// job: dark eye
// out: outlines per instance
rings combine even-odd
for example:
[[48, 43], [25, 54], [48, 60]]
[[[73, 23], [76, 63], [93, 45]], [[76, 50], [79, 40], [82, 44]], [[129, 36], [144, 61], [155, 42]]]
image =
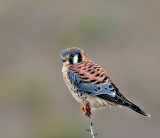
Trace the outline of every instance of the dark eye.
[[71, 54], [70, 53], [69, 58], [73, 58], [74, 56], [74, 54]]

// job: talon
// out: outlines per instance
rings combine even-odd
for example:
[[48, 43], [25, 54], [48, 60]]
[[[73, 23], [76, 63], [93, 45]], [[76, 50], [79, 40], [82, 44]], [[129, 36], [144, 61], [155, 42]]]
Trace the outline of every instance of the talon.
[[91, 108], [89, 104], [86, 105], [86, 107], [82, 107], [84, 106], [81, 104], [81, 108], [84, 113], [87, 117], [90, 117], [91, 113]]
[[84, 113], [85, 111], [85, 110], [82, 104], [81, 103], [81, 108]]

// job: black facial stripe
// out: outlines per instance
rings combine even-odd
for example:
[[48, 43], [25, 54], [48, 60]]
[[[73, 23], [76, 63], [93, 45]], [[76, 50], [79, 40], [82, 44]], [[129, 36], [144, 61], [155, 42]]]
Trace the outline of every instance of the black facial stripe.
[[69, 58], [69, 63], [72, 64], [73, 64], [73, 58]]
[[82, 57], [80, 53], [78, 55], [78, 63], [82, 61]]

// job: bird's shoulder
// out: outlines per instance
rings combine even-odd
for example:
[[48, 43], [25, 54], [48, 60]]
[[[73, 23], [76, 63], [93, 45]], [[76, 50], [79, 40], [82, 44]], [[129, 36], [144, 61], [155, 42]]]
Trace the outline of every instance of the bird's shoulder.
[[105, 83], [108, 78], [108, 76], [101, 66], [100, 66], [97, 64], [96, 64], [90, 60], [88, 59], [86, 59], [86, 60], [80, 63], [74, 64], [74, 65], [69, 67], [68, 70], [69, 71], [71, 71], [75, 73], [75, 75], [79, 76], [82, 81], [84, 81], [84, 83], [93, 83], [99, 85], [102, 83]]
[[69, 67], [68, 70], [67, 74], [71, 82], [72, 83], [79, 89], [83, 91], [85, 91], [95, 95], [103, 94], [107, 94], [113, 96], [114, 96], [116, 92], [116, 88], [114, 84], [112, 86], [112, 82], [106, 73], [103, 69], [102, 67], [88, 59], [86, 59], [86, 60], [80, 63], [75, 64]]

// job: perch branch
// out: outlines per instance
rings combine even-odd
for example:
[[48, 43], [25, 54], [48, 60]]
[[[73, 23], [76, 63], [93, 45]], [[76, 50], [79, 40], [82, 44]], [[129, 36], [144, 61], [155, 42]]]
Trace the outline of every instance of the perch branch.
[[92, 137], [92, 138], [96, 138], [95, 137], [97, 134], [93, 132], [93, 124], [91, 118], [92, 117], [89, 117], [90, 121], [90, 129], [85, 131], [89, 131], [91, 133]]

